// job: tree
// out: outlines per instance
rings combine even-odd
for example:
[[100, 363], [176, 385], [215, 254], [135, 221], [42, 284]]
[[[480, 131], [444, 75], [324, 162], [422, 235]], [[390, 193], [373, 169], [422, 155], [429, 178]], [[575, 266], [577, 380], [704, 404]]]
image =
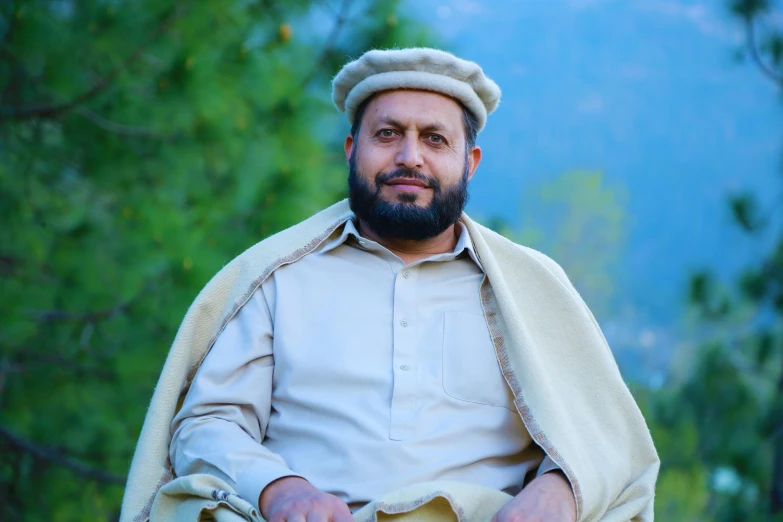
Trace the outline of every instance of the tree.
[[[541, 250], [554, 258], [560, 263], [597, 316], [603, 316], [612, 308], [615, 289], [613, 283], [617, 272], [626, 233], [626, 222], [625, 195], [622, 189], [608, 184], [602, 173], [590, 171], [574, 171], [564, 173], [552, 179], [532, 187], [526, 192], [521, 204], [522, 227], [519, 233], [509, 235], [518, 237], [520, 243]], [[533, 223], [546, 223], [546, 228], [536, 227]]]
[[[675, 391], [658, 394], [650, 407], [662, 461], [661, 482], [672, 481], [672, 476], [690, 474], [696, 482], [690, 490], [703, 499], [704, 514], [714, 520], [783, 521], [783, 237], [772, 210], [762, 214], [757, 198], [747, 192], [730, 197], [730, 207], [736, 222], [747, 234], [758, 235], [765, 229], [774, 235], [767, 254], [747, 267], [734, 286], [720, 285], [708, 271], [696, 274], [690, 283], [690, 300], [700, 312], [707, 332], [714, 332], [713, 338], [701, 345], [692, 371]], [[764, 77], [783, 88], [783, 33], [769, 30], [761, 34], [758, 28], [774, 6], [768, 0], [734, 0], [731, 4], [732, 13], [744, 26], [748, 40], [741, 56], [749, 60]], [[656, 500], [659, 512], [672, 498], [659, 496]], [[683, 455], [682, 448], [690, 448], [691, 458]]]
[[367, 48], [426, 43], [423, 29], [397, 17], [397, 2], [363, 1], [175, 0], [17, 0], [0, 4], [0, 253], [0, 520], [103, 520], [116, 518], [125, 475], [157, 375], [179, 322], [196, 293], [222, 265], [258, 240], [298, 221], [342, 196], [346, 169], [338, 141], [346, 127], [328, 101], [329, 79], [347, 56], [356, 56]]

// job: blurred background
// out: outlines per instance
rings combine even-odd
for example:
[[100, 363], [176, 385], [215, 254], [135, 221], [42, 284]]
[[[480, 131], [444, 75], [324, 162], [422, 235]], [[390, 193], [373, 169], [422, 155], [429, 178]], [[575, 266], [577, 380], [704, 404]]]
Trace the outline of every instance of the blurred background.
[[372, 47], [434, 45], [478, 62], [503, 90], [502, 104], [479, 137], [485, 159], [472, 183], [468, 214], [512, 238], [549, 254], [562, 264], [602, 325], [624, 375], [645, 414], [663, 462], [655, 500], [658, 521], [783, 521], [783, 200], [782, 168], [783, 4], [772, 0], [458, 0], [433, 2], [356, 0], [0, 0], [0, 520], [59, 521], [116, 521], [129, 462], [162, 362], [187, 307], [210, 277], [242, 250], [345, 196], [346, 168], [341, 144], [349, 125], [330, 103], [330, 80], [342, 64]]

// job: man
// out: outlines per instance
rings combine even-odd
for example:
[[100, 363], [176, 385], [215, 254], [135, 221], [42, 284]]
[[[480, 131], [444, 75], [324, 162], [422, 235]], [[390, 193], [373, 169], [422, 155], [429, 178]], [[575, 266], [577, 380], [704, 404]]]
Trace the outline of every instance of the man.
[[[475, 64], [432, 49], [372, 51], [344, 67], [333, 82], [335, 103], [347, 112], [353, 128], [345, 141], [351, 211], [299, 248], [282, 233], [290, 254], [245, 271], [253, 282], [239, 299], [199, 297], [198, 303], [231, 303], [202, 348], [182, 336], [198, 337], [198, 320], [186, 321], [172, 350], [206, 352], [190, 384], [179, 384], [185, 399], [171, 422], [170, 459], [176, 476], [214, 475], [272, 522], [348, 522], [362, 506], [412, 484], [427, 484], [444, 480], [515, 493], [491, 518], [496, 521], [652, 520], [652, 493], [658, 462], [644, 423], [620, 378], [591, 315], [553, 262], [480, 229], [462, 214], [469, 184], [482, 158], [474, 139], [499, 101], [500, 90]], [[408, 512], [429, 501], [429, 496], [410, 503]]]

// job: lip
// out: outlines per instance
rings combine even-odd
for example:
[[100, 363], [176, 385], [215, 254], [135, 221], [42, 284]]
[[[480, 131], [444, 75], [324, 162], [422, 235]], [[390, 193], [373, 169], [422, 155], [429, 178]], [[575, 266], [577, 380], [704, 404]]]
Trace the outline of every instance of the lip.
[[423, 189], [429, 188], [428, 184], [422, 180], [411, 178], [396, 178], [387, 182], [386, 184], [394, 187], [395, 189], [403, 191], [417, 191]]

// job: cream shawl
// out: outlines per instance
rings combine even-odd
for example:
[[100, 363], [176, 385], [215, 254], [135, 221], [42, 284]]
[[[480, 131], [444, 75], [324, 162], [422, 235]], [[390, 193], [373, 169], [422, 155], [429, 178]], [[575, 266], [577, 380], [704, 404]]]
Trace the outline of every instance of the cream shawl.
[[[482, 304], [502, 371], [515, 399], [515, 405], [532, 438], [559, 465], [570, 481], [575, 495], [578, 521], [627, 522], [653, 521], [653, 497], [659, 462], [648, 428], [621, 375], [597, 323], [561, 268], [543, 254], [512, 242], [463, 216], [461, 220], [467, 227], [488, 279], [481, 289]], [[315, 249], [353, 215], [344, 200], [306, 220], [255, 245], [224, 267], [205, 287], [188, 310], [169, 353], [151, 401], [131, 465], [121, 511], [121, 522], [146, 522], [158, 490], [174, 479], [168, 458], [170, 424], [198, 366], [222, 330], [263, 281], [278, 267], [295, 262]], [[416, 508], [437, 491], [453, 491], [432, 482], [423, 488], [419, 484], [393, 494], [396, 504]], [[486, 493], [483, 488], [456, 488], [458, 498], [449, 500], [454, 512], [460, 513], [459, 505], [481, 505]]]

